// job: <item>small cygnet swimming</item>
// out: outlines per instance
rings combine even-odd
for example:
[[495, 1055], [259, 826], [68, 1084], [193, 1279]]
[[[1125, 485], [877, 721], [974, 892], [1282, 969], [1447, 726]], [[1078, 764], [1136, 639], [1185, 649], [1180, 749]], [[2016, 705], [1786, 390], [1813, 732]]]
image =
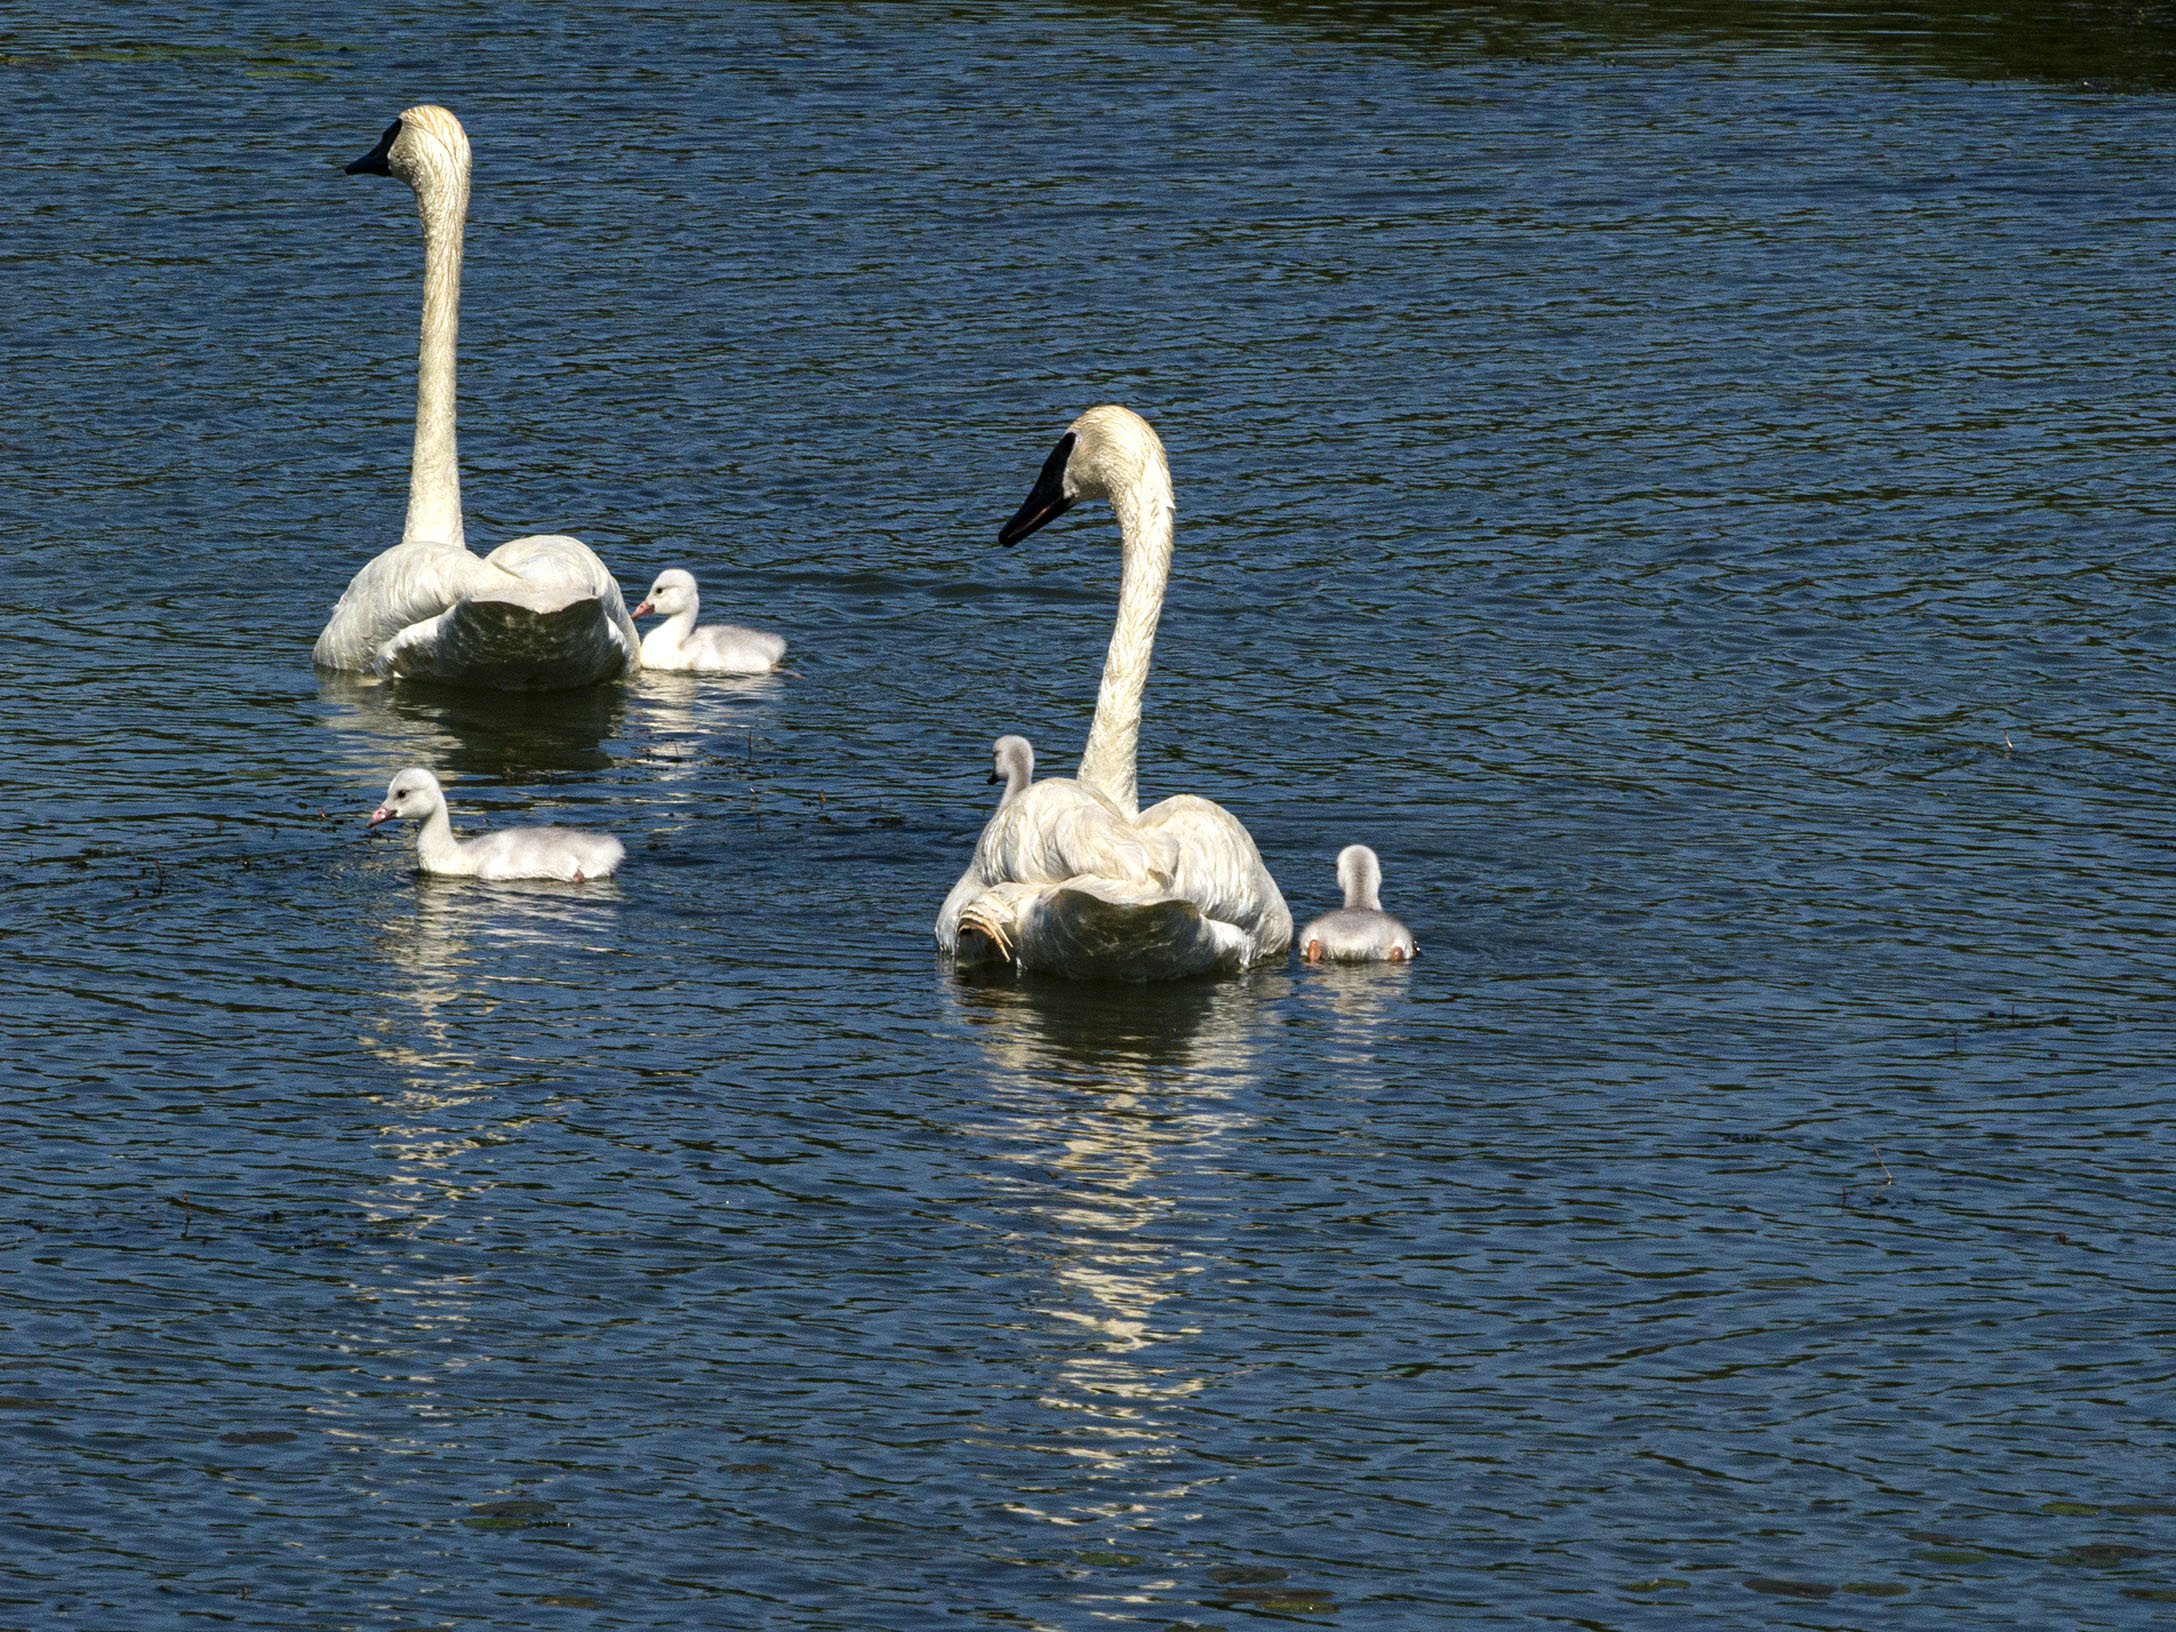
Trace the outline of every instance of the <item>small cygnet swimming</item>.
[[391, 780], [384, 800], [369, 817], [371, 827], [392, 819], [418, 822], [417, 848], [420, 866], [426, 873], [491, 880], [552, 879], [576, 883], [608, 877], [620, 866], [625, 854], [622, 842], [611, 836], [552, 826], [535, 826], [503, 830], [462, 841], [451, 830], [449, 809], [439, 781], [431, 771], [419, 767], [403, 770]]
[[658, 575], [644, 600], [632, 611], [633, 618], [662, 614], [667, 621], [643, 637], [641, 648], [643, 666], [668, 671], [746, 675], [769, 673], [778, 666], [788, 647], [784, 637], [728, 623], [697, 627], [699, 597], [695, 577], [683, 569], [667, 569]]
[[1336, 871], [1344, 894], [1344, 907], [1321, 916], [1306, 925], [1297, 938], [1303, 957], [1310, 962], [1404, 962], [1418, 955], [1418, 947], [1406, 926], [1380, 908], [1381, 867], [1375, 852], [1365, 845], [1351, 845], [1339, 852]]

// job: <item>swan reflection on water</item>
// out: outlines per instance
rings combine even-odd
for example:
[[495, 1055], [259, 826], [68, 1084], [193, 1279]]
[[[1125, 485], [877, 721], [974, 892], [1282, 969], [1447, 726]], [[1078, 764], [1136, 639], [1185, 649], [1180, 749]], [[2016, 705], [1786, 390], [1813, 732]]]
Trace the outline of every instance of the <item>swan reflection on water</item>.
[[1217, 1260], [1196, 1197], [1223, 1184], [1212, 1165], [1248, 1120], [1241, 1093], [1258, 1080], [1257, 1045], [1271, 996], [1287, 984], [1280, 975], [1146, 987], [1098, 987], [1067, 983], [942, 981], [956, 1018], [988, 1063], [988, 1115], [975, 1130], [1000, 1207], [1018, 1217], [1018, 1238], [1048, 1269], [1042, 1295], [1016, 1316], [1051, 1358], [1039, 1402], [1051, 1417], [1040, 1446], [1084, 1476], [1033, 1504], [1015, 1492], [1007, 1505], [1026, 1516], [1067, 1527], [1104, 1526], [1113, 1540], [1195, 1498], [1202, 1481], [1169, 1468], [1185, 1436], [1183, 1411], [1209, 1379], [1166, 1357], [1165, 1345], [1196, 1334], [1179, 1298], [1189, 1278]]
[[346, 745], [362, 786], [379, 783], [401, 766], [416, 765], [466, 776], [521, 781], [537, 774], [606, 770], [614, 763], [603, 744], [621, 733], [629, 704], [621, 686], [600, 686], [548, 694], [508, 693], [324, 674], [319, 677], [324, 721]]

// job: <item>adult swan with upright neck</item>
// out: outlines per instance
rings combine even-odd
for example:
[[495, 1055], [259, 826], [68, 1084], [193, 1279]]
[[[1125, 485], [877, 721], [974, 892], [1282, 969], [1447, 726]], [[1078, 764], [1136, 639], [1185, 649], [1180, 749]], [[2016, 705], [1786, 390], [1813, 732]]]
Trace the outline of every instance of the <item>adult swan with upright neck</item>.
[[413, 188], [424, 233], [425, 269], [416, 422], [409, 503], [402, 542], [369, 562], [352, 580], [315, 645], [314, 660], [323, 668], [509, 690], [565, 689], [615, 679], [640, 668], [639, 639], [615, 578], [590, 548], [572, 537], [542, 534], [512, 540], [479, 559], [465, 546], [455, 434], [455, 358], [463, 234], [469, 193], [470, 147], [462, 126], [445, 108], [426, 105], [405, 110], [370, 153], [346, 167], [349, 173], [397, 176]]
[[1109, 498], [1120, 522], [1123, 558], [1119, 607], [1078, 779], [1048, 779], [1028, 785], [993, 815], [936, 925], [936, 940], [961, 963], [1009, 963], [1021, 970], [1075, 978], [1145, 982], [1244, 968], [1285, 953], [1293, 925], [1287, 905], [1242, 823], [1211, 801], [1184, 794], [1138, 810], [1136, 764], [1142, 697], [1171, 563], [1174, 501], [1164, 449], [1150, 424], [1122, 406], [1095, 407], [1075, 421], [1052, 452], [1025, 504], [1000, 533], [1000, 543], [1015, 544], [1082, 500]]

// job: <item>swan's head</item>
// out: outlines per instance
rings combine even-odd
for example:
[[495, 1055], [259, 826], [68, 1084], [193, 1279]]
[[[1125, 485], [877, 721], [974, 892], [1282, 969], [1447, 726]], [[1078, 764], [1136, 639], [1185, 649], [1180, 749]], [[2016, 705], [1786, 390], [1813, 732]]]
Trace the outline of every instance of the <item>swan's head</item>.
[[1337, 874], [1347, 907], [1380, 910], [1381, 867], [1376, 853], [1369, 847], [1357, 844], [1344, 847], [1337, 859]]
[[390, 783], [384, 800], [370, 816], [370, 825], [374, 826], [389, 819], [422, 820], [430, 816], [444, 801], [439, 780], [426, 768], [410, 768], [398, 773]]
[[1008, 735], [997, 738], [993, 745], [994, 768], [987, 781], [1006, 784], [1005, 800], [1009, 801], [1027, 788], [1033, 780], [1034, 754], [1029, 740], [1019, 735]]
[[385, 131], [372, 151], [344, 167], [348, 174], [390, 175], [419, 190], [429, 182], [467, 178], [471, 162], [469, 142], [461, 124], [449, 110], [435, 105], [419, 105], [404, 111]]
[[1163, 445], [1150, 423], [1130, 410], [1115, 404], [1090, 409], [1073, 422], [1045, 463], [1028, 498], [999, 534], [999, 542], [1008, 545], [1023, 539], [1080, 502], [1104, 498], [1133, 489], [1146, 478], [1157, 477], [1168, 494], [1169, 478]]
[[696, 581], [690, 573], [681, 569], [668, 569], [658, 575], [643, 601], [630, 614], [637, 618], [653, 614], [672, 616], [696, 610], [699, 604]]

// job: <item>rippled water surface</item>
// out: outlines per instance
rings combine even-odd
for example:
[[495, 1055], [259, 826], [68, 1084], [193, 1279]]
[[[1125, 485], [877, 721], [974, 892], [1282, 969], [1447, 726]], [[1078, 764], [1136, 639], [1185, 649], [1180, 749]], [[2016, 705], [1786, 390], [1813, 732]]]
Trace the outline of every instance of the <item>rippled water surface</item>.
[[[2171, 96], [2121, 29], [2041, 75], [2029, 17], [1733, 27], [1700, 14], [1128, 6], [407, 7], [361, 3], [20, 16], [0, 43], [8, 169], [1, 777], [8, 811], [0, 1144], [0, 1625], [314, 1628], [1440, 1627], [2135, 1626], [2176, 1595], [2171, 1224], [2172, 866]], [[1243, 816], [1302, 918], [1331, 903], [1337, 847], [1373, 843], [1422, 962], [1125, 993], [962, 982], [933, 954], [928, 927], [986, 812], [989, 739], [1024, 730], [1057, 772], [1079, 751], [1116, 589], [1115, 529], [1097, 507], [1004, 551], [993, 538], [1074, 412], [1116, 398], [1161, 427], [1181, 498], [1178, 568], [1148, 700], [1143, 793], [1203, 792]], [[362, 686], [313, 676], [308, 646], [347, 577], [401, 527], [421, 253], [406, 191], [339, 170], [420, 99], [456, 108], [477, 149], [460, 377], [470, 538], [577, 532], [638, 591], [667, 564], [696, 569], [713, 611], [786, 631], [797, 675], [520, 700]], [[424, 882], [403, 836], [361, 826], [393, 770], [440, 767], [465, 821], [571, 820], [626, 839], [622, 879], [582, 889]]]

